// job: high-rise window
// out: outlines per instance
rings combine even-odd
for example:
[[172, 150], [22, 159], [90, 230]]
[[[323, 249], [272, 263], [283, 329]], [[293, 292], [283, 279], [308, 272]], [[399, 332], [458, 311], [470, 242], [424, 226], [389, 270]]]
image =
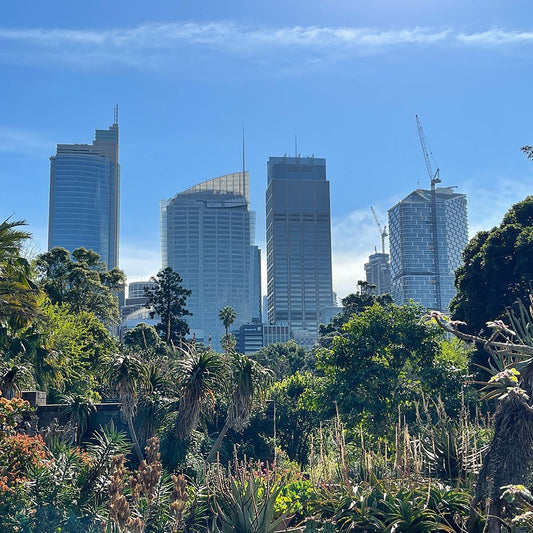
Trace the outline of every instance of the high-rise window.
[[456, 270], [461, 264], [462, 258], [461, 254], [468, 241], [467, 224], [466, 195], [455, 193], [453, 188], [443, 188], [432, 190], [417, 189], [389, 210], [390, 255], [391, 259], [391, 290], [395, 303], [402, 304], [412, 300], [427, 308], [447, 312], [450, 301], [455, 294], [454, 279]]
[[118, 267], [120, 167], [118, 161], [118, 138], [119, 132], [117, 120], [108, 130], [96, 130], [93, 144], [58, 144], [56, 155], [50, 158], [50, 198], [48, 248], [62, 247], [71, 252], [76, 248], [83, 247], [97, 252], [108, 269]]
[[326, 163], [324, 158], [270, 157], [267, 164], [266, 218], [267, 248], [268, 319], [271, 324], [288, 325], [294, 338], [307, 345], [316, 338], [321, 309], [333, 305], [332, 282], [330, 210], [329, 183], [326, 178]]
[[224, 327], [218, 316], [219, 310], [228, 305], [236, 310], [236, 319], [232, 329], [261, 318], [260, 276], [260, 252], [255, 243], [254, 213], [249, 210], [249, 175], [241, 172], [224, 176], [203, 182], [161, 203], [161, 219], [162, 261], [164, 267], [169, 266], [182, 277], [184, 287], [193, 291], [187, 302], [187, 307], [193, 315], [184, 317], [193, 335], [207, 344], [210, 336], [214, 347], [219, 348], [219, 341], [224, 332]]

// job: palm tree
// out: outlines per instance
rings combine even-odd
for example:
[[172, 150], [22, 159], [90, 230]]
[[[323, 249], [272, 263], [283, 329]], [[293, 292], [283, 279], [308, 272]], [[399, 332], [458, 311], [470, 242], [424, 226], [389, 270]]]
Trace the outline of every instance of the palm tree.
[[196, 429], [202, 409], [209, 405], [214, 406], [214, 391], [219, 387], [227, 373], [227, 367], [222, 357], [218, 354], [210, 351], [198, 352], [191, 346], [183, 360], [179, 361], [177, 368], [179, 379], [179, 400], [174, 432], [176, 437], [181, 440], [188, 439], [192, 431]]
[[19, 228], [25, 225], [25, 221], [10, 221], [6, 219], [0, 225], [0, 319], [4, 322], [9, 321], [15, 326], [20, 328], [28, 324], [29, 320], [38, 314], [37, 309], [36, 297], [39, 291], [37, 286], [31, 279], [31, 268], [29, 262], [21, 256], [23, 242], [31, 237], [30, 233], [24, 231]]
[[133, 417], [136, 409], [138, 396], [138, 390], [145, 384], [147, 373], [146, 367], [139, 359], [132, 355], [118, 354], [104, 361], [104, 367], [109, 383], [116, 388], [121, 405], [121, 410], [127, 422], [129, 430], [139, 462], [143, 460], [143, 455], [137, 437], [133, 423]]
[[153, 437], [158, 427], [161, 427], [174, 402], [174, 396], [175, 388], [167, 371], [158, 364], [151, 362], [147, 369], [147, 373], [146, 386], [139, 397], [138, 406], [135, 418], [136, 427], [138, 428], [138, 436], [141, 446], [145, 446], [149, 438]]
[[219, 318], [222, 322], [224, 326], [225, 330], [225, 334], [227, 338], [229, 328], [234, 322], [236, 318], [236, 312], [234, 308], [230, 306], [224, 306], [219, 312]]
[[225, 328], [225, 350], [227, 355], [230, 351], [229, 342], [229, 338], [228, 331], [230, 326], [234, 323], [236, 316], [236, 312], [234, 308], [230, 306], [224, 306], [219, 312], [219, 318], [222, 322]]
[[273, 374], [271, 370], [264, 367], [248, 356], [236, 353], [233, 353], [231, 362], [232, 380], [232, 386], [230, 404], [228, 408], [226, 421], [221, 431], [211, 449], [206, 459], [207, 462], [212, 461], [217, 453], [228, 430], [231, 428], [238, 432], [242, 432], [249, 422], [254, 399], [264, 394], [271, 382]]
[[19, 395], [21, 390], [21, 387], [26, 386], [31, 384], [33, 380], [31, 371], [29, 367], [23, 364], [15, 363], [16, 364], [7, 365], [2, 368], [0, 366], [0, 389], [4, 397], [9, 400]]
[[69, 416], [72, 423], [76, 425], [75, 444], [81, 444], [84, 435], [91, 417], [96, 413], [96, 406], [92, 400], [76, 393], [75, 395], [67, 395], [63, 397], [63, 401], [65, 404], [65, 411]]

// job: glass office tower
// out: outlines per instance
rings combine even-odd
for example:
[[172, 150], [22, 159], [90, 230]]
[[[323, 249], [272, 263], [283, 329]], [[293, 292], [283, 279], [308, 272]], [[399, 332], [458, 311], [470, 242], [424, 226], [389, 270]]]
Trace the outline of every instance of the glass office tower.
[[411, 299], [429, 309], [441, 311], [447, 313], [450, 301], [455, 294], [454, 279], [456, 270], [462, 263], [462, 252], [468, 241], [466, 195], [455, 193], [453, 188], [436, 188], [433, 196], [431, 190], [417, 189], [389, 210], [389, 223], [391, 266], [391, 292], [395, 302], [399, 305], [406, 303]]
[[305, 345], [311, 345], [316, 340], [321, 308], [333, 306], [329, 183], [326, 178], [326, 161], [322, 158], [270, 157], [267, 164], [266, 219], [267, 249], [268, 318], [270, 324], [289, 325], [292, 338]]
[[115, 112], [115, 123], [106, 130], [96, 130], [93, 144], [58, 144], [56, 155], [51, 157], [48, 249], [55, 247], [62, 247], [72, 252], [75, 248], [84, 247], [98, 253], [108, 269], [118, 267], [119, 227], [119, 203], [120, 169], [118, 158], [118, 140], [119, 130]]
[[184, 317], [196, 339], [207, 344], [210, 337], [216, 350], [220, 348], [219, 340], [226, 331], [217, 314], [224, 306], [232, 306], [236, 312], [236, 319], [232, 329], [261, 318], [260, 279], [260, 252], [255, 243], [255, 213], [249, 210], [249, 174], [241, 172], [227, 175], [203, 182], [161, 203], [161, 234], [163, 267], [170, 266], [182, 277], [184, 287], [193, 291], [187, 302], [187, 307], [194, 315]]

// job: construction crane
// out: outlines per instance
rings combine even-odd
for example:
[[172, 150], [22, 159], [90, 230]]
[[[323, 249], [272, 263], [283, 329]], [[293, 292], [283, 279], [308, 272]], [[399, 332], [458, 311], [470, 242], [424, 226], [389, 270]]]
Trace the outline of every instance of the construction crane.
[[387, 229], [386, 226], [383, 226], [383, 230], [379, 220], [373, 207], [371, 205], [371, 210], [379, 230], [381, 238], [382, 249], [382, 253], [385, 254], [385, 239], [388, 235]]
[[[428, 174], [430, 179], [431, 187], [434, 188], [435, 184], [441, 182], [439, 175], [440, 170], [425, 138], [424, 132], [418, 117], [419, 116], [415, 114], [418, 132], [421, 145]], [[437, 170], [433, 171], [431, 160], [435, 163], [436, 169]]]
[[[440, 276], [439, 253], [438, 230], [436, 196], [435, 185], [441, 182], [439, 175], [440, 170], [426, 140], [418, 115], [415, 115], [420, 142], [421, 144], [427, 170], [430, 179], [431, 193], [431, 223], [433, 242], [434, 271], [435, 279], [435, 299], [438, 310], [442, 311], [442, 302], [440, 286]], [[435, 164], [437, 170], [433, 171], [431, 163], [431, 158]]]

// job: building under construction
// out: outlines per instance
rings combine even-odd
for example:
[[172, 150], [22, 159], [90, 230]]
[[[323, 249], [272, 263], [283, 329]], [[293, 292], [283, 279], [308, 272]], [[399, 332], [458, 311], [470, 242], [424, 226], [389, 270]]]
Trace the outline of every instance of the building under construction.
[[454, 278], [456, 269], [462, 264], [462, 252], [468, 241], [467, 222], [466, 195], [457, 193], [450, 187], [435, 187], [433, 182], [431, 190], [417, 189], [389, 210], [389, 224], [391, 267], [391, 292], [395, 303], [400, 305], [406, 303], [411, 299], [429, 309], [447, 312], [451, 298], [455, 295]]

